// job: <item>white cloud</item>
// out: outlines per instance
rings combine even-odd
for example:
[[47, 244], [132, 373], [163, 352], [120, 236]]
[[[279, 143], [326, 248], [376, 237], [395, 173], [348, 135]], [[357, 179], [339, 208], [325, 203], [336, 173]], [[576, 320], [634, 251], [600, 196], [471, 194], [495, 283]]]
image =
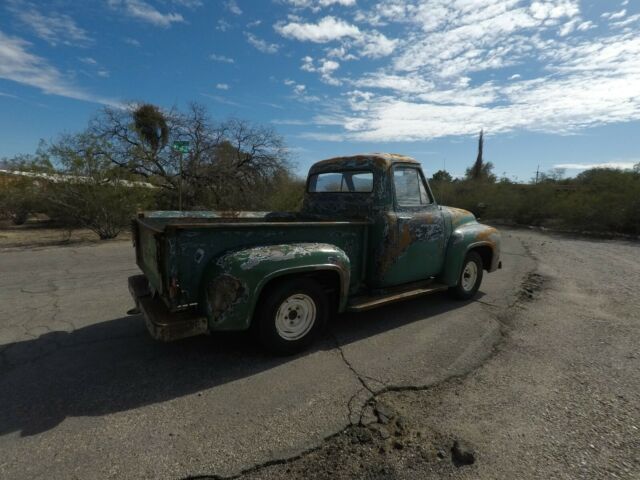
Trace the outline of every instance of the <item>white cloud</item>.
[[627, 9], [623, 9], [617, 12], [606, 12], [601, 15], [602, 18], [613, 20], [618, 20], [625, 17], [627, 13]]
[[373, 32], [361, 36], [355, 43], [360, 46], [360, 53], [362, 56], [374, 58], [387, 56], [393, 53], [399, 42], [398, 40], [389, 39], [381, 33], [377, 32]]
[[318, 43], [324, 43], [340, 39], [344, 37], [356, 37], [360, 36], [360, 31], [357, 26], [348, 23], [343, 20], [330, 16], [326, 16], [317, 23], [306, 23], [292, 22], [275, 26], [276, 31], [281, 35], [287, 38]]
[[216, 88], [220, 90], [229, 90], [229, 85], [225, 83], [218, 83], [217, 85], [216, 83]]
[[558, 164], [553, 166], [553, 168], [558, 168], [572, 170], [607, 169], [615, 169], [628, 170], [633, 169], [638, 162], [606, 162], [604, 163], [593, 163], [589, 164], [585, 163], [576, 163]]
[[78, 46], [85, 46], [92, 41], [87, 32], [76, 24], [75, 20], [68, 15], [54, 12], [48, 12], [45, 14], [38, 10], [34, 4], [27, 2], [20, 2], [16, 0], [10, 0], [8, 3], [8, 8], [19, 20], [22, 23], [30, 29], [40, 38], [55, 46], [59, 44]]
[[326, 43], [339, 40], [343, 42], [341, 46], [327, 50], [327, 57], [332, 57], [344, 60], [352, 60], [359, 57], [349, 52], [349, 48], [356, 48], [360, 57], [378, 58], [390, 55], [399, 44], [398, 40], [387, 38], [384, 34], [377, 31], [363, 32], [356, 26], [332, 16], [327, 16], [314, 23], [304, 23], [296, 20], [283, 24], [276, 24], [275, 28], [278, 33], [286, 38], [317, 43]]
[[172, 0], [172, 3], [183, 6], [189, 8], [195, 8], [200, 7], [204, 4], [202, 0]]
[[226, 63], [232, 64], [235, 63], [234, 59], [229, 57], [223, 56], [225, 55], [210, 54], [209, 57], [212, 60], [217, 62]]
[[257, 20], [247, 23], [247, 28], [253, 28], [258, 26], [261, 25], [262, 21], [263, 20]]
[[294, 95], [298, 100], [305, 102], [312, 102], [320, 100], [318, 97], [308, 94], [307, 91], [306, 85], [298, 83], [293, 80], [289, 79], [284, 79], [283, 83], [291, 88]]
[[141, 43], [137, 40], [133, 38], [126, 37], [125, 39], [124, 37], [124, 42], [132, 46], [136, 47], [140, 47], [141, 45]]
[[278, 52], [280, 45], [273, 43], [269, 43], [264, 40], [257, 37], [251, 33], [246, 33], [246, 37], [248, 42], [254, 47], [263, 53], [274, 54]]
[[636, 15], [631, 15], [625, 19], [614, 22], [611, 23], [611, 26], [619, 28], [627, 28], [634, 23], [640, 22], [640, 14], [634, 14]]
[[326, 51], [326, 56], [330, 58], [336, 58], [345, 61], [353, 60], [357, 60], [358, 57], [349, 52], [345, 45], [341, 45], [340, 47], [331, 48]]
[[302, 64], [301, 69], [308, 72], [314, 72], [316, 71], [316, 67], [314, 65], [313, 58], [309, 56], [306, 56], [302, 58]]
[[35, 88], [46, 94], [56, 95], [81, 100], [115, 106], [121, 106], [118, 102], [89, 93], [73, 84], [71, 80], [44, 59], [34, 54], [29, 52], [30, 44], [23, 39], [9, 36], [0, 31], [0, 78]]
[[341, 81], [333, 77], [333, 74], [340, 66], [339, 62], [329, 59], [321, 59], [316, 67], [314, 64], [313, 58], [309, 56], [304, 56], [302, 60], [301, 70], [309, 72], [318, 72], [321, 76], [321, 80], [326, 83], [333, 85], [340, 85]]
[[184, 22], [183, 16], [178, 13], [162, 13], [150, 4], [142, 0], [108, 0], [108, 4], [113, 8], [117, 8], [132, 17], [159, 27], [168, 27], [175, 23], [180, 23]]
[[223, 19], [218, 19], [217, 23], [216, 24], [216, 30], [224, 32], [230, 29], [231, 28], [231, 24], [230, 24]]
[[225, 3], [225, 7], [232, 13], [236, 15], [242, 15], [243, 12], [238, 5], [236, 1], [237, 0], [229, 0]]
[[328, 7], [334, 5], [338, 5], [346, 7], [350, 7], [356, 5], [356, 0], [284, 0], [284, 2], [296, 8], [309, 8], [316, 12], [323, 8]]
[[531, 5], [530, 9], [534, 17], [539, 20], [554, 19], [565, 17], [571, 17], [575, 15], [579, 12], [578, 2], [574, 0], [562, 0], [550, 1], [546, 0], [544, 1], [534, 1]]
[[[282, 35], [296, 40], [318, 43], [338, 41], [340, 45], [323, 48], [324, 58], [315, 59], [308, 55], [302, 58], [301, 70], [318, 74], [323, 82], [346, 87], [315, 118], [315, 123], [333, 127], [335, 131], [311, 134], [316, 138], [374, 141], [407, 141], [428, 139], [451, 135], [474, 135], [482, 127], [494, 133], [524, 130], [569, 134], [590, 126], [640, 120], [640, 37], [631, 17], [612, 12], [617, 19], [588, 34], [582, 33], [596, 28], [594, 22], [583, 17], [578, 0], [537, 0], [531, 3], [520, 0], [381, 0], [354, 13], [356, 25], [328, 15], [311, 23], [295, 17], [274, 27]], [[355, 73], [343, 72], [338, 62], [361, 60]], [[382, 58], [389, 55], [389, 61], [377, 61], [373, 70], [365, 60], [366, 56]], [[376, 30], [365, 29], [361, 22], [376, 26]], [[512, 70], [526, 71], [526, 79]], [[394, 32], [395, 40], [387, 37], [389, 30]], [[378, 28], [392, 25], [394, 30]]]

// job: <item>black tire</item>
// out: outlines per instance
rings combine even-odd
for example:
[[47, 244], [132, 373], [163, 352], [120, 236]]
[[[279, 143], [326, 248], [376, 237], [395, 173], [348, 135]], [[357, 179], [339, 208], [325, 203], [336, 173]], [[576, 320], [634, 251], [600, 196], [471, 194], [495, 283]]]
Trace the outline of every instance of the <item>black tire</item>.
[[[472, 251], [467, 253], [460, 272], [457, 285], [449, 290], [455, 298], [461, 300], [469, 300], [475, 296], [481, 284], [483, 276], [483, 264], [482, 259], [478, 253]], [[476, 274], [475, 282], [471, 285], [468, 285], [469, 273], [467, 269], [469, 263], [475, 264]]]
[[[253, 331], [262, 346], [270, 352], [279, 355], [291, 355], [306, 349], [314, 342], [326, 324], [329, 311], [329, 302], [326, 294], [322, 287], [315, 281], [309, 278], [297, 278], [280, 281], [275, 280], [276, 284], [266, 290], [262, 296], [254, 317]], [[278, 321], [278, 312], [281, 306], [291, 312], [287, 317], [287, 321], [294, 322], [290, 325], [283, 325], [282, 315]], [[311, 315], [305, 316], [304, 312], [310, 312], [315, 308], [315, 314], [310, 326], [306, 326]], [[303, 314], [297, 316], [300, 309]], [[285, 302], [293, 306], [291, 309]], [[294, 329], [293, 324], [299, 325]], [[296, 333], [301, 336], [295, 338]], [[285, 331], [288, 327], [292, 330]]]

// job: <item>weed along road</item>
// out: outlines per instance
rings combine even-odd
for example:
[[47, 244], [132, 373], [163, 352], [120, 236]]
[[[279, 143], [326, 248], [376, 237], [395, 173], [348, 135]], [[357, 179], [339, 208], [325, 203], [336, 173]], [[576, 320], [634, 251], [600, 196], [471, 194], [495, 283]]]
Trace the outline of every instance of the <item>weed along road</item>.
[[[577, 478], [599, 465], [626, 479], [638, 473], [638, 366], [638, 290], [640, 271], [637, 244], [569, 239], [503, 230], [503, 269], [486, 277], [476, 301], [455, 303], [444, 292], [363, 313], [340, 315], [331, 322], [327, 333], [311, 350], [290, 358], [265, 355], [245, 335], [220, 333], [164, 344], [149, 338], [141, 315], [125, 315], [132, 304], [125, 279], [138, 272], [129, 242], [0, 252], [0, 479], [131, 478], [179, 479], [194, 476], [243, 474], [252, 478], [281, 478], [288, 474], [313, 478], [347, 478], [366, 474], [392, 478], [423, 478], [446, 473], [463, 478], [508, 478], [513, 472], [536, 479], [540, 461], [550, 476]], [[473, 453], [474, 465], [455, 466], [450, 451], [453, 440], [463, 441]], [[303, 454], [299, 458], [281, 464], [260, 467], [271, 461]], [[340, 471], [329, 471], [333, 464], [327, 458], [341, 459]], [[617, 275], [606, 273], [614, 262]]]

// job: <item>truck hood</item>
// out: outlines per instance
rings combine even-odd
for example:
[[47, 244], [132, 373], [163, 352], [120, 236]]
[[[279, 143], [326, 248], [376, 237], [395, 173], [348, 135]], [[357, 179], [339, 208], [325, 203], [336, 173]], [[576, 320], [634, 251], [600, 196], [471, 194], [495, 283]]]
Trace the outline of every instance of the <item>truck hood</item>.
[[476, 218], [473, 213], [466, 210], [454, 207], [442, 206], [442, 212], [449, 216], [451, 220], [452, 229], [454, 230], [458, 227], [464, 224], [473, 223], [477, 223]]

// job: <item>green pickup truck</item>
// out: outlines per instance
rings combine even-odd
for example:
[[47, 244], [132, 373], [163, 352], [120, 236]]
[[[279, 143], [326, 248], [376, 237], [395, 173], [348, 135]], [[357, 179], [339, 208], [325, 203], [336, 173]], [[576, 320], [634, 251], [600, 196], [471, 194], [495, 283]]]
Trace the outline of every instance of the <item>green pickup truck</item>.
[[278, 354], [290, 354], [308, 347], [318, 335], [329, 316], [337, 312], [359, 312], [393, 302], [446, 290], [459, 299], [471, 299], [479, 289], [484, 270], [492, 272], [501, 267], [499, 231], [479, 223], [469, 211], [437, 205], [417, 160], [393, 154], [368, 154], [319, 161], [310, 168], [301, 212], [186, 212], [164, 211], [141, 213], [132, 225], [137, 264], [144, 274], [129, 277], [129, 289], [153, 337], [165, 341], [217, 331], [251, 330], [266, 348]]

